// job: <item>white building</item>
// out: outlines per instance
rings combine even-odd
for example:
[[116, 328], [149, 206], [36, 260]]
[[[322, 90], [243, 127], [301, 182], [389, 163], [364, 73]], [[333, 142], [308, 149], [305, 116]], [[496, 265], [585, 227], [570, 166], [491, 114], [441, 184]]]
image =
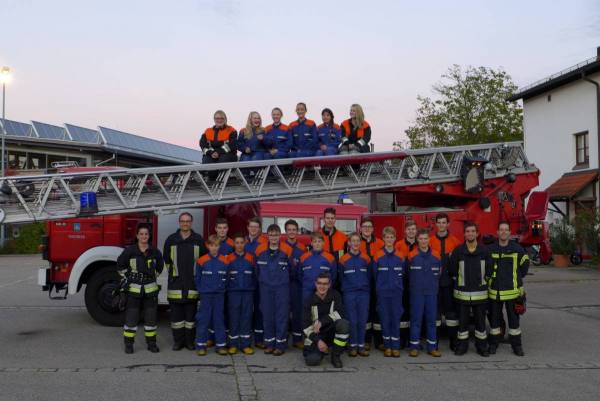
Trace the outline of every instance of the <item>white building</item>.
[[571, 218], [582, 208], [588, 209], [599, 205], [598, 171], [600, 164], [600, 145], [598, 129], [600, 125], [600, 46], [597, 50], [597, 56], [523, 88], [509, 100], [514, 101], [522, 98], [524, 113], [524, 137], [526, 153], [530, 161], [536, 164], [541, 170], [540, 187], [548, 190], [553, 210], [548, 217], [552, 219], [557, 217], [556, 212]]

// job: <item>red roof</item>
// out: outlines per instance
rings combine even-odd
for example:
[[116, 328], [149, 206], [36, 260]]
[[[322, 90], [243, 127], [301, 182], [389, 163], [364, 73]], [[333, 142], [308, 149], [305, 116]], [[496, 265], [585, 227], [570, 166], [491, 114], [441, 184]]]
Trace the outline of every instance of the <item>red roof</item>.
[[598, 171], [583, 171], [585, 172], [569, 173], [564, 175], [547, 188], [547, 192], [549, 193], [550, 200], [558, 201], [561, 200], [571, 199], [585, 188], [589, 184], [597, 179], [598, 175]]

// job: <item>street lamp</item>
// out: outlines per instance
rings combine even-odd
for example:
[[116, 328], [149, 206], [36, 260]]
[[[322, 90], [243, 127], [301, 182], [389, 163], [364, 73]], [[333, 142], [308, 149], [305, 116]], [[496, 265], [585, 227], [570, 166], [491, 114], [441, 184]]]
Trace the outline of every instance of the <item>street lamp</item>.
[[1, 155], [0, 159], [1, 167], [1, 176], [4, 177], [5, 175], [5, 138], [6, 134], [5, 123], [5, 110], [6, 88], [6, 83], [8, 83], [10, 79], [10, 68], [5, 66], [0, 69], [0, 83], [2, 83], [2, 123], [3, 129], [1, 143]]
[[[6, 132], [5, 109], [6, 89], [6, 85], [10, 80], [10, 68], [5, 66], [0, 69], [0, 83], [2, 83], [2, 126], [3, 130], [1, 137], [1, 155], [0, 159], [1, 167], [1, 177], [5, 177], [5, 142]], [[4, 247], [5, 243], [5, 225], [1, 223], [0, 228], [0, 246]]]

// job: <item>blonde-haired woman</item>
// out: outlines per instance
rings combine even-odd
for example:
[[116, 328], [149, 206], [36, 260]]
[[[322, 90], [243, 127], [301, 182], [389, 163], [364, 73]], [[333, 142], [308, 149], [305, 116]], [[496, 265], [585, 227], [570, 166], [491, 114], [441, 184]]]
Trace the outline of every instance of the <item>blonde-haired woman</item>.
[[237, 133], [235, 129], [227, 124], [227, 115], [221, 110], [217, 110], [214, 114], [214, 126], [206, 129], [202, 135], [199, 143], [203, 153], [203, 163], [212, 163], [233, 162], [237, 161]]
[[353, 104], [350, 109], [350, 118], [341, 123], [342, 139], [340, 149], [340, 154], [363, 153], [371, 152], [369, 143], [371, 138], [371, 128], [367, 121], [365, 121], [363, 109], [359, 104]]
[[238, 147], [242, 153], [239, 161], [250, 161], [270, 159], [271, 155], [268, 151], [265, 141], [265, 130], [262, 124], [262, 119], [259, 113], [255, 111], [249, 113], [245, 129], [241, 129], [238, 138]]

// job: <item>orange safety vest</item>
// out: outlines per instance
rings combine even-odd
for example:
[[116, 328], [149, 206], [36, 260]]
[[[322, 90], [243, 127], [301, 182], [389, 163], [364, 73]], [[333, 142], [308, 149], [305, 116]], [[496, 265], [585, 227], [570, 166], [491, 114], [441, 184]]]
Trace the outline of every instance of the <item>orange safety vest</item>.
[[[352, 128], [351, 121], [352, 120], [348, 119], [342, 122], [342, 126], [344, 129], [344, 133], [345, 137], [349, 137], [352, 132]], [[360, 139], [364, 137], [365, 129], [369, 127], [369, 124], [365, 121], [364, 121], [359, 129], [357, 129], [356, 134], [357, 138]]]
[[204, 134], [205, 134], [206, 138], [209, 142], [218, 141], [224, 142], [229, 140], [230, 134], [236, 130], [233, 127], [229, 126], [225, 126], [225, 127], [219, 130], [218, 131], [217, 135], [215, 135], [215, 131], [212, 127], [205, 130]]

